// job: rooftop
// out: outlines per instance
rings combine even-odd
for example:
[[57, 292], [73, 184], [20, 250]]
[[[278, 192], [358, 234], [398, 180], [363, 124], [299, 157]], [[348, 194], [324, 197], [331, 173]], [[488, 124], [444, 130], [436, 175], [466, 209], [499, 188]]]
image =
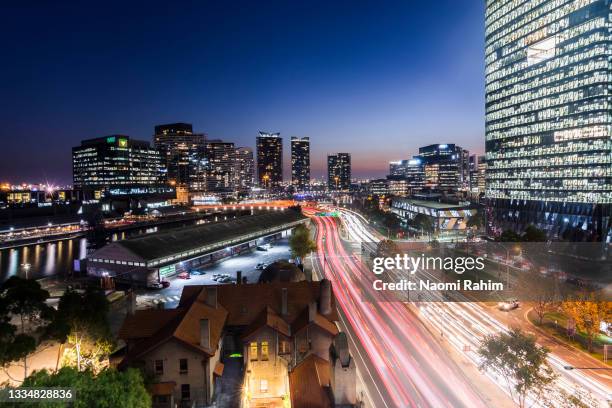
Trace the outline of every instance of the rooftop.
[[435, 201], [420, 200], [407, 198], [394, 198], [393, 201], [400, 201], [418, 206], [440, 210], [452, 210], [465, 209], [471, 205], [458, 204], [448, 203], [443, 203]]
[[190, 251], [207, 247], [214, 251], [216, 246], [223, 247], [229, 241], [237, 241], [232, 243], [238, 243], [242, 238], [257, 235], [263, 232], [280, 228], [286, 225], [307, 220], [299, 211], [285, 210], [250, 216], [246, 216], [224, 221], [171, 230], [115, 242], [93, 253], [87, 258], [104, 258], [106, 253], [115, 250], [111, 246], [124, 248], [134, 255], [143, 260], [149, 261], [171, 256], [187, 256]]

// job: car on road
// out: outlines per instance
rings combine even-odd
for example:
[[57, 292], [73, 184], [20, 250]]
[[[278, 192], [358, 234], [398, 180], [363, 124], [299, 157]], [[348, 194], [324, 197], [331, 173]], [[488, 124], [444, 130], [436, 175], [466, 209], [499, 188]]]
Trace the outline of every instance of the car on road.
[[190, 274], [196, 276], [204, 275], [206, 273], [200, 270], [194, 269], [190, 271]]
[[165, 288], [161, 282], [151, 282], [147, 284], [147, 289], [153, 290], [157, 290]]
[[263, 270], [269, 265], [266, 263], [258, 263], [255, 268], [257, 270]]
[[520, 304], [517, 299], [512, 299], [507, 301], [498, 303], [498, 309], [502, 311], [510, 311], [516, 309], [520, 306]]
[[182, 272], [178, 274], [178, 278], [183, 279], [190, 279], [190, 274], [187, 272]]
[[264, 245], [259, 245], [261, 246], [257, 246], [256, 249], [258, 251], [268, 251], [268, 247]]
[[161, 283], [163, 287], [164, 288], [168, 288], [170, 286], [170, 282], [166, 280], [162, 280]]

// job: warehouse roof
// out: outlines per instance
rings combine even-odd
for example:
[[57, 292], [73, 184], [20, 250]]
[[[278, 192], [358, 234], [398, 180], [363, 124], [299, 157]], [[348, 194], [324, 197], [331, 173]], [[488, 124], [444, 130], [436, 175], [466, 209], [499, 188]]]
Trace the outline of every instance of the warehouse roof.
[[221, 245], [228, 241], [238, 241], [251, 235], [261, 234], [267, 230], [273, 230], [293, 223], [300, 222], [306, 219], [300, 212], [288, 209], [283, 211], [275, 211], [257, 215], [241, 217], [225, 221], [177, 229], [116, 242], [115, 244], [124, 248], [133, 254], [145, 260], [153, 260], [171, 256], [178, 256], [190, 251], [207, 247], [213, 248], [217, 244]]

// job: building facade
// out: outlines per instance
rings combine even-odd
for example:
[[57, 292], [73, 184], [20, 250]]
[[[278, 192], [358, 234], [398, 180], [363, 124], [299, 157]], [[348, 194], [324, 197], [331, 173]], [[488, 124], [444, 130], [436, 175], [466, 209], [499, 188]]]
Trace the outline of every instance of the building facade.
[[236, 150], [233, 142], [225, 142], [221, 140], [207, 140], [205, 143], [205, 155], [208, 166], [206, 175], [207, 193], [210, 193], [223, 196], [228, 196], [233, 195], [236, 191]]
[[257, 157], [257, 179], [259, 187], [267, 189], [279, 189], [283, 180], [283, 172], [282, 157], [283, 155], [282, 140], [279, 133], [260, 132], [256, 139]]
[[423, 166], [424, 176], [424, 187], [432, 190], [436, 190], [447, 193], [455, 193], [460, 190], [466, 189], [469, 184], [469, 152], [454, 144], [434, 144], [419, 148], [419, 155], [414, 158], [419, 160]]
[[72, 152], [73, 176], [73, 183], [75, 188], [86, 189], [91, 188], [105, 190], [115, 187], [125, 187], [134, 186], [151, 187], [158, 186], [164, 182], [165, 175], [160, 153], [150, 146], [149, 142], [135, 140], [123, 135], [111, 135], [109, 136], [81, 141], [81, 146], [73, 147]]
[[328, 155], [327, 159], [328, 173], [328, 189], [338, 191], [343, 190], [347, 190], [350, 188], [351, 180], [351, 157], [349, 153], [339, 153]]
[[610, 238], [610, 209], [612, 202], [612, 97], [610, 91], [612, 84], [611, 56], [612, 28], [609, 0], [576, 1], [564, 0], [533, 1], [487, 0], [486, 5], [485, 32], [486, 84], [486, 157], [487, 163], [486, 192], [495, 232], [507, 228], [523, 229], [530, 224], [546, 229], [552, 238], [585, 235], [589, 239], [605, 240]]
[[300, 137], [291, 137], [291, 163], [292, 185], [300, 191], [307, 189], [310, 183], [310, 141], [308, 137], [298, 138]]
[[207, 184], [206, 178], [208, 165], [205, 155], [205, 135], [201, 133], [194, 133], [192, 125], [187, 123], [174, 123], [155, 126], [155, 133], [153, 137], [155, 148], [159, 150], [165, 167], [167, 171], [167, 179], [173, 185], [188, 189], [191, 192], [206, 192]]
[[235, 152], [236, 158], [236, 168], [235, 170], [236, 182], [235, 182], [237, 191], [241, 193], [249, 193], [254, 186], [254, 175], [255, 165], [253, 151], [250, 147], [238, 147]]

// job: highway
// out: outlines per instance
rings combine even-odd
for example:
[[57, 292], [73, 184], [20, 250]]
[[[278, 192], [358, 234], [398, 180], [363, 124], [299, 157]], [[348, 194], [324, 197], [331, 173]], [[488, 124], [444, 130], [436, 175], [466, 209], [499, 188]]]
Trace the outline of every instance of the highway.
[[[338, 225], [333, 217], [316, 217], [311, 218], [317, 227], [318, 262], [325, 275], [332, 283], [339, 308], [349, 330], [349, 336], [360, 344], [359, 353], [367, 355], [363, 359], [367, 364], [366, 371], [369, 377], [367, 386], [376, 397], [384, 400], [381, 406], [390, 407], [417, 407], [454, 408], [467, 407], [476, 408], [489, 406], [460, 370], [431, 336], [427, 329], [403, 303], [386, 301], [371, 287], [374, 275], [357, 259], [347, 252], [338, 232]], [[309, 216], [315, 213], [306, 211]]]
[[[478, 347], [484, 336], [507, 331], [507, 327], [489, 314], [483, 306], [476, 302], [471, 302], [460, 294], [456, 294], [453, 302], [445, 301], [439, 292], [430, 292], [427, 298], [422, 298], [420, 302], [414, 302], [409, 305], [419, 316], [422, 321], [426, 323], [436, 332], [444, 332], [445, 336], [458, 353], [476, 366], [479, 364]], [[608, 407], [611, 394], [610, 383], [603, 384], [593, 377], [579, 370], [565, 370], [567, 363], [557, 355], [551, 354], [548, 360], [549, 365], [554, 369], [558, 376], [553, 388], [547, 393], [546, 397], [531, 395], [528, 401], [528, 406], [540, 407], [561, 406], [569, 395], [575, 395], [586, 406], [596, 408]], [[340, 210], [342, 221], [350, 240], [366, 244], [377, 243], [380, 239], [370, 229], [365, 219], [358, 214], [345, 210]], [[512, 395], [507, 383], [496, 371], [489, 371], [484, 374], [494, 383], [508, 395]], [[422, 277], [432, 280], [439, 280], [431, 271], [420, 269], [417, 273]], [[403, 277], [398, 275], [392, 280], [397, 280]]]

